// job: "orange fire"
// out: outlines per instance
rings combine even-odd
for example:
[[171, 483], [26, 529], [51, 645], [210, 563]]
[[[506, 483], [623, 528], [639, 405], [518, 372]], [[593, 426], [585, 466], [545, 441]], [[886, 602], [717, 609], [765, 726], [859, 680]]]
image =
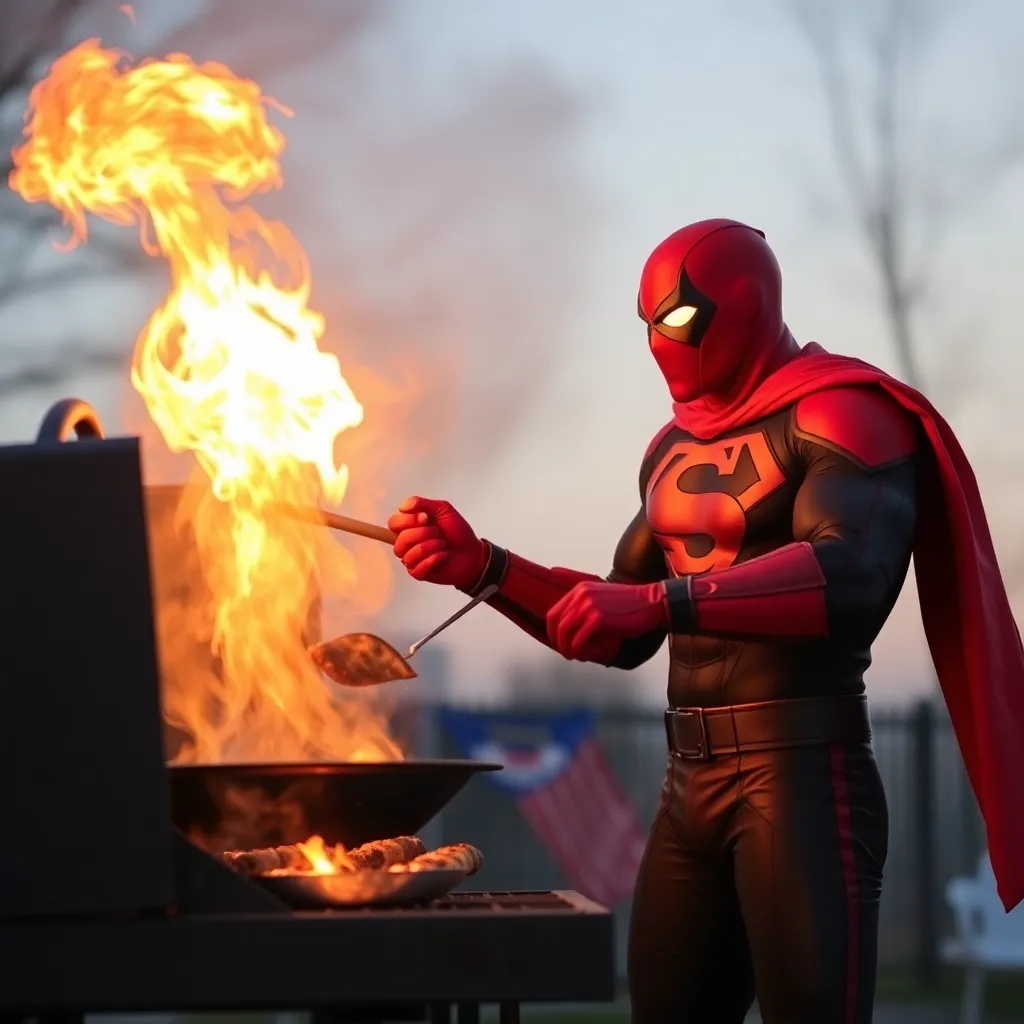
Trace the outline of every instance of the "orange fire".
[[[310, 864], [310, 869], [303, 874], [326, 875], [347, 874], [358, 870], [342, 844], [327, 845], [321, 835], [313, 835], [305, 841], [295, 844]], [[417, 864], [401, 862], [387, 865], [384, 869], [392, 874], [417, 873], [425, 869]]]
[[60, 58], [31, 93], [23, 145], [15, 151], [10, 186], [29, 202], [48, 202], [63, 214], [75, 244], [87, 238], [87, 213], [119, 225], [139, 225], [145, 251], [168, 261], [171, 290], [137, 338], [130, 378], [171, 451], [192, 452], [208, 479], [202, 500], [189, 512], [213, 619], [207, 639], [219, 667], [201, 686], [165, 686], [166, 714], [192, 738], [182, 758], [204, 762], [228, 760], [391, 759], [402, 756], [380, 717], [363, 699], [340, 694], [323, 681], [307, 656], [304, 635], [317, 598], [319, 530], [269, 515], [272, 503], [341, 503], [349, 472], [334, 456], [336, 438], [362, 421], [364, 411], [344, 378], [337, 357], [318, 348], [325, 320], [309, 306], [310, 274], [304, 250], [283, 224], [265, 221], [245, 200], [281, 184], [279, 160], [286, 140], [266, 116], [273, 105], [257, 85], [215, 62], [198, 65], [182, 54], [130, 66], [121, 54], [89, 39]]
[[311, 873], [322, 875], [337, 874], [341, 872], [343, 866], [347, 866], [347, 860], [342, 846], [327, 847], [322, 837], [318, 835], [314, 835], [304, 842], [296, 844], [312, 867]]

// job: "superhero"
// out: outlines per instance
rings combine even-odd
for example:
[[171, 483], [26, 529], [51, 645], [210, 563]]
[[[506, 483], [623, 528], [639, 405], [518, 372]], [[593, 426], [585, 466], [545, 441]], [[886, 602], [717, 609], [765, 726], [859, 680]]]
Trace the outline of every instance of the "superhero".
[[497, 582], [491, 606], [566, 658], [630, 669], [647, 661], [668, 639], [667, 775], [635, 890], [628, 968], [636, 1022], [741, 1022], [756, 995], [765, 1024], [858, 1024], [872, 1019], [879, 903], [888, 832], [886, 801], [871, 747], [864, 681], [871, 648], [904, 583], [912, 555], [928, 642], [966, 765], [986, 821], [992, 863], [1007, 910], [1024, 896], [1024, 654], [1000, 575], [974, 475], [951, 429], [920, 394], [863, 362], [795, 342], [783, 319], [780, 268], [762, 233], [732, 220], [709, 220], [679, 230], [654, 249], [642, 272], [638, 304], [652, 353], [668, 385], [674, 413], [643, 456], [639, 477], [639, 509], [618, 543], [608, 577], [537, 565], [482, 538], [448, 502], [411, 497], [390, 520], [397, 554], [413, 577], [474, 593]]

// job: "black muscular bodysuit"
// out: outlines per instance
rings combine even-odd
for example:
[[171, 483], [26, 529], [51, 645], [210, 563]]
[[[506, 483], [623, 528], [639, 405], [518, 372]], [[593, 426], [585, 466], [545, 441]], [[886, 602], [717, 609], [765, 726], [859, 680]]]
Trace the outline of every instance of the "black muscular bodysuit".
[[[641, 507], [618, 546], [609, 580], [638, 584], [667, 579], [673, 607], [668, 694], [670, 708], [711, 708], [799, 698], [862, 694], [871, 645], [894, 605], [909, 567], [915, 526], [915, 429], [886, 397], [874, 391], [846, 390], [816, 394], [777, 414], [706, 443], [672, 426], [655, 439], [640, 472]], [[635, 892], [628, 963], [634, 1020], [643, 1024], [740, 1024], [756, 995], [765, 1024], [861, 1024], [871, 1019], [875, 976], [878, 906], [888, 830], [885, 796], [868, 740], [763, 750], [704, 760], [672, 757]], [[557, 596], [539, 601], [540, 577], [526, 561], [500, 550], [490, 577], [504, 582], [492, 605], [544, 640], [542, 612]], [[652, 657], [665, 640], [666, 630], [624, 643], [614, 664], [630, 669]], [[550, 573], [564, 573], [563, 593], [580, 577], [566, 570], [545, 570], [544, 582], [556, 591]]]
[[[914, 468], [905, 433], [910, 427], [885, 405], [865, 395], [864, 415], [890, 414], [895, 435], [881, 451], [884, 464], [872, 468], [837, 442], [812, 435], [797, 426], [797, 410], [793, 408], [709, 443], [698, 442], [674, 426], [662, 435], [645, 458], [640, 473], [641, 508], [618, 545], [609, 579], [629, 583], [651, 582], [676, 576], [713, 574], [800, 541], [809, 543], [822, 573], [825, 622], [808, 621], [807, 607], [797, 595], [770, 594], [794, 619], [775, 624], [788, 630], [758, 635], [756, 609], [751, 618], [752, 633], [726, 629], [711, 634], [672, 633], [668, 635], [671, 658], [668, 692], [670, 706], [718, 706], [769, 700], [864, 692], [863, 674], [870, 664], [870, 648], [896, 601], [909, 568], [916, 515]], [[632, 668], [652, 657], [665, 639], [661, 633], [629, 642], [615, 664]], [[830, 430], [818, 422], [815, 428], [833, 433], [849, 429], [844, 423]]]

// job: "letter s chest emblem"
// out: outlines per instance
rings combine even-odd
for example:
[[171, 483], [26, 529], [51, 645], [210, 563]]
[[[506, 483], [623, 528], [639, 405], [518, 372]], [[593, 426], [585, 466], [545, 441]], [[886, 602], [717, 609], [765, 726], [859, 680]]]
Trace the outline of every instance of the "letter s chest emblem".
[[[649, 524], [666, 552], [668, 563], [676, 575], [705, 573], [732, 565], [742, 547], [746, 531], [746, 512], [785, 483], [786, 478], [776, 462], [763, 432], [759, 431], [706, 444], [691, 440], [677, 442], [669, 448], [651, 473], [646, 490], [646, 511]], [[701, 485], [694, 487], [688, 481], [702, 479]]]

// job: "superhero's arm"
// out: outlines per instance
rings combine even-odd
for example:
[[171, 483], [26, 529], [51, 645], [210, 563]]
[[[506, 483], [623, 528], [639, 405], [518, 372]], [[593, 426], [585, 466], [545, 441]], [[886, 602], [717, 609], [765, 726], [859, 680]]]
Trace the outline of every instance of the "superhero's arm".
[[669, 581], [666, 585], [672, 631], [734, 637], [806, 640], [844, 635], [873, 640], [895, 602], [892, 581], [902, 576], [911, 557], [916, 517], [915, 467], [918, 433], [907, 416], [884, 393], [863, 389], [844, 389], [817, 393], [798, 402], [793, 414], [793, 449], [805, 465], [805, 477], [796, 496], [793, 517], [794, 542], [772, 552], [706, 575]]
[[[551, 608], [582, 581], [601, 581], [601, 577], [560, 567], [548, 568], [531, 562], [490, 542], [485, 542], [488, 546], [488, 560], [483, 575], [468, 592], [472, 595], [496, 583], [500, 590], [487, 602], [531, 636], [550, 647], [546, 617]], [[627, 528], [617, 545], [608, 581], [626, 584], [646, 584], [659, 582], [668, 575], [663, 553], [648, 524], [642, 507]], [[614, 667], [632, 669], [652, 658], [665, 640], [667, 630], [662, 628], [633, 639], [624, 640], [616, 650], [593, 658]]]

